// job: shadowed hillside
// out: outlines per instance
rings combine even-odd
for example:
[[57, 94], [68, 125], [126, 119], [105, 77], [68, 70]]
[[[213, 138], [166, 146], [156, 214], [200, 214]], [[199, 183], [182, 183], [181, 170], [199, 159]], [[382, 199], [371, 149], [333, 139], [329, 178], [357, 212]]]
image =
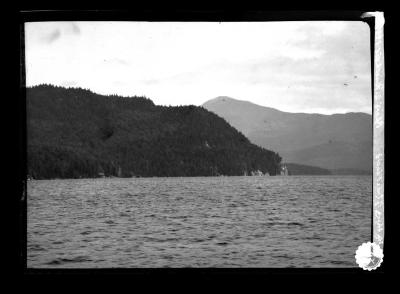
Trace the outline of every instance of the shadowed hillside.
[[274, 175], [279, 168], [281, 158], [278, 154], [252, 144], [244, 135], [232, 127], [223, 119], [201, 107], [189, 106], [173, 107], [155, 106], [151, 100], [144, 97], [126, 97], [98, 95], [88, 90], [41, 85], [27, 89], [27, 128], [28, 174], [37, 179], [60, 178], [96, 177], [100, 175], [129, 177], [134, 176], [190, 176], [241, 175], [247, 171], [258, 170]]
[[268, 149], [278, 150], [284, 161], [320, 167], [327, 169], [346, 169], [363, 170], [368, 172], [372, 171], [372, 116], [364, 113], [353, 113], [328, 115], [284, 112], [271, 108], [260, 106], [246, 101], [242, 101], [226, 97], [218, 97], [204, 103], [203, 107], [226, 119], [231, 125], [243, 133], [251, 142]]

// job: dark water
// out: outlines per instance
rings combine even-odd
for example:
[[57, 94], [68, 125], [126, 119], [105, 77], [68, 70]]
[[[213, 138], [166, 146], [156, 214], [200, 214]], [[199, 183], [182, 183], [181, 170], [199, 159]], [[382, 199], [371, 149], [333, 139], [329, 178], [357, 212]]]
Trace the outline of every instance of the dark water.
[[354, 256], [358, 246], [371, 239], [372, 178], [368, 176], [294, 176], [290, 177], [232, 177], [97, 179], [29, 181], [28, 186], [28, 220], [27, 245], [28, 267], [42, 268], [53, 267], [69, 268], [116, 267], [357, 267]]

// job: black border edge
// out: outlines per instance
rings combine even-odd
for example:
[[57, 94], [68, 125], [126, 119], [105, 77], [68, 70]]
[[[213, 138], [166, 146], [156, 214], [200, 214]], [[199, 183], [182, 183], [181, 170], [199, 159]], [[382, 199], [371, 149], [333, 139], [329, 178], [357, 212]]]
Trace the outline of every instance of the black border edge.
[[[351, 21], [364, 21], [369, 25], [371, 33], [371, 49], [372, 101], [374, 101], [373, 93], [374, 89], [374, 33], [375, 21], [374, 17], [361, 18], [365, 11], [328, 11], [324, 10], [318, 11], [293, 11], [221, 10], [208, 11], [204, 10], [147, 10], [81, 10], [77, 11], [23, 10], [19, 10], [20, 40], [20, 60], [21, 61], [19, 95], [23, 98], [18, 100], [19, 114], [19, 121], [23, 127], [18, 136], [22, 146], [20, 150], [19, 164], [20, 170], [19, 177], [23, 184], [22, 193], [26, 193], [26, 105], [25, 70], [23, 66], [25, 62], [24, 47], [24, 35], [23, 24], [27, 22], [48, 21], [91, 21], [95, 20], [116, 21], [211, 21], [215, 22], [222, 21]], [[20, 242], [18, 247], [20, 251], [20, 265], [25, 275], [50, 274], [82, 275], [105, 274], [136, 274], [140, 276], [157, 275], [162, 273], [181, 274], [183, 269], [142, 269], [137, 270], [127, 269], [47, 269], [28, 269], [26, 262], [26, 196], [20, 207], [20, 228], [25, 231], [20, 232]], [[294, 269], [245, 269], [241, 270], [225, 269], [184, 269], [185, 272], [202, 275], [207, 274], [223, 275], [232, 273], [257, 275], [274, 274], [280, 275], [285, 274], [316, 274], [320, 275], [333, 274], [348, 274], [361, 275], [369, 273], [359, 268], [349, 269], [321, 269], [317, 268], [307, 269]], [[383, 262], [381, 267], [370, 273], [382, 273], [384, 266]], [[385, 212], [385, 225], [387, 217]]]

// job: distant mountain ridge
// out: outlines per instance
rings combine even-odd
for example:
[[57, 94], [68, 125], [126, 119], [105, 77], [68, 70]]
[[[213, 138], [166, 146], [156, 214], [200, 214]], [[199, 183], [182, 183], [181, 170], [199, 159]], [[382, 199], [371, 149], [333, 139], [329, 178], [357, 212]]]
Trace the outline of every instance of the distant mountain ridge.
[[287, 168], [289, 172], [289, 175], [331, 175], [332, 173], [330, 170], [312, 166], [303, 165], [291, 163], [284, 163], [284, 164]]
[[365, 113], [353, 113], [325, 115], [321, 114], [295, 113], [284, 112], [273, 108], [262, 106], [246, 101], [239, 100], [224, 96], [220, 96], [204, 103], [203, 107], [227, 120], [231, 125], [240, 131], [254, 143], [265, 148], [275, 150], [282, 156], [284, 162], [292, 162], [298, 164], [313, 166], [331, 170], [358, 170], [372, 172], [372, 116]]
[[240, 175], [253, 171], [260, 171], [274, 175], [279, 171], [281, 159], [277, 153], [252, 144], [245, 136], [227, 123], [224, 119], [201, 107], [192, 106], [169, 107], [156, 105], [147, 97], [122, 97], [115, 95], [103, 96], [81, 88], [66, 88], [47, 85], [41, 85], [26, 89], [27, 119], [27, 143], [28, 175], [36, 179], [94, 177], [102, 176], [139, 177]]

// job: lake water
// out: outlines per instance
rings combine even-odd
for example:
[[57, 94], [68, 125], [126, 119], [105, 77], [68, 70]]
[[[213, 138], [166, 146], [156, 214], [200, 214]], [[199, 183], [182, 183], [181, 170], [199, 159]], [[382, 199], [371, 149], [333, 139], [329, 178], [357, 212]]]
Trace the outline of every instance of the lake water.
[[357, 267], [354, 255], [359, 245], [371, 239], [372, 176], [291, 176], [287, 177], [211, 177], [165, 178], [118, 178], [29, 181], [27, 193], [27, 263], [29, 268], [160, 267]]

